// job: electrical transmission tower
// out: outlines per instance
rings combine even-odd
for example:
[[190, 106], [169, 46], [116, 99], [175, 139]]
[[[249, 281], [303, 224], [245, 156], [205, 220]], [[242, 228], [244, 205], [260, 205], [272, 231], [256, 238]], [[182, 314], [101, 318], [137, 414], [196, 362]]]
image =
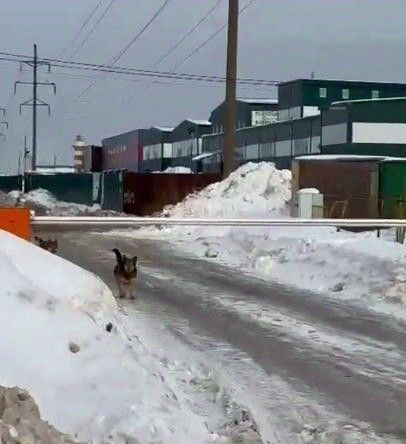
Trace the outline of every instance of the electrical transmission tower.
[[31, 82], [27, 81], [16, 81], [14, 87], [14, 94], [16, 94], [18, 84], [27, 85], [32, 85], [33, 89], [33, 97], [30, 99], [20, 104], [20, 116], [22, 113], [22, 107], [27, 106], [32, 107], [32, 171], [36, 171], [37, 159], [37, 106], [44, 106], [48, 108], [48, 116], [51, 113], [49, 104], [39, 99], [37, 94], [38, 86], [52, 86], [55, 95], [56, 93], [56, 84], [52, 82], [38, 82], [37, 75], [38, 68], [44, 65], [48, 67], [48, 73], [51, 69], [50, 63], [38, 60], [37, 51], [37, 45], [34, 43], [34, 55], [32, 60], [25, 61], [21, 61], [20, 70], [22, 70], [22, 64], [28, 65], [33, 70], [33, 79]]

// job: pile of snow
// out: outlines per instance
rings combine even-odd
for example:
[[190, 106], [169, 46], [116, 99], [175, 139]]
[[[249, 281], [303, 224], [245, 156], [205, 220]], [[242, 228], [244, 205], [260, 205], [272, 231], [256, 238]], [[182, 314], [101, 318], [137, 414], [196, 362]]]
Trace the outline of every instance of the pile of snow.
[[163, 212], [164, 216], [177, 217], [211, 217], [215, 218], [242, 217], [273, 217], [287, 214], [289, 201], [291, 196], [291, 173], [287, 170], [279, 170], [271, 163], [262, 162], [257, 164], [247, 163], [235, 171], [227, 178], [220, 182], [212, 184], [199, 192], [188, 196], [184, 201], [174, 206], [167, 207]]
[[[201, 257], [244, 269], [263, 277], [289, 285], [318, 292], [342, 299], [346, 298], [376, 309], [399, 313], [396, 307], [406, 307], [406, 257], [404, 247], [394, 242], [394, 234], [390, 230], [381, 238], [376, 238], [376, 232], [364, 233], [337, 232], [336, 228], [242, 227], [178, 227], [120, 232], [125, 236], [148, 237], [162, 237]], [[291, 171], [277, 170], [273, 164], [264, 162], [257, 164], [250, 163], [242, 166], [221, 182], [213, 184], [201, 191], [189, 196], [181, 203], [165, 208], [163, 215], [167, 217], [226, 218], [268, 218], [289, 217], [289, 202], [291, 195]]]
[[169, 167], [167, 168], [163, 171], [155, 171], [154, 173], [173, 174], [193, 174], [193, 172], [190, 168], [182, 166], [176, 166], [174, 167]]
[[[212, 443], [203, 419], [192, 412], [182, 396], [174, 392], [173, 384], [163, 365], [137, 340], [137, 336], [129, 335], [122, 321], [123, 315], [117, 308], [116, 302], [107, 286], [92, 274], [68, 262], [10, 234], [0, 231], [0, 279], [2, 283], [0, 335], [0, 384], [6, 387], [20, 387], [28, 391], [35, 399], [44, 419], [63, 432], [94, 443], [111, 442], [117, 444], [128, 442], [126, 437], [136, 438], [140, 443], [162, 442], [166, 444]], [[113, 325], [112, 330], [105, 328], [109, 322]]]
[[111, 216], [122, 214], [109, 210], [102, 210], [98, 204], [91, 206], [69, 202], [58, 201], [49, 191], [42, 189], [37, 189], [24, 194], [20, 191], [13, 191], [7, 194], [7, 199], [8, 203], [14, 206], [25, 206], [35, 211], [37, 215], [70, 216]]

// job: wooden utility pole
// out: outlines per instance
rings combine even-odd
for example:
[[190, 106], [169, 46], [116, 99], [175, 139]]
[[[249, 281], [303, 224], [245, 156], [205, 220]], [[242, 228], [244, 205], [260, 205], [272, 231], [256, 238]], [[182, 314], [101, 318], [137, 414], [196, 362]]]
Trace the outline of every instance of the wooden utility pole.
[[238, 28], [239, 0], [229, 0], [228, 26], [227, 49], [227, 62], [226, 83], [225, 122], [223, 154], [223, 177], [227, 177], [235, 168], [236, 131], [236, 91], [237, 69]]

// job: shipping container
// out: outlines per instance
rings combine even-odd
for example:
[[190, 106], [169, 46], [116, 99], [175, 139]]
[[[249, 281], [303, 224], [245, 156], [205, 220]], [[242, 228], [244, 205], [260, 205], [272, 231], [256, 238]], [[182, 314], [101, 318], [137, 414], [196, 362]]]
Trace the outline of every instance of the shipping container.
[[100, 183], [100, 204], [102, 209], [108, 210], [112, 210], [120, 212], [124, 211], [123, 210], [123, 179], [124, 171], [105, 171], [101, 174]]
[[149, 131], [146, 129], [138, 129], [136, 130], [110, 137], [102, 140], [103, 152], [103, 171], [110, 170], [119, 170], [126, 169], [130, 171], [138, 172], [140, 163], [142, 162], [143, 156], [143, 141], [144, 135]]
[[103, 151], [101, 146], [90, 145], [83, 148], [83, 168], [85, 172], [101, 172], [103, 167], [102, 158]]
[[163, 209], [166, 205], [175, 204], [183, 200], [189, 194], [205, 187], [208, 185], [221, 179], [219, 174], [139, 174], [128, 172], [124, 174], [124, 210], [126, 213], [133, 214], [140, 216], [150, 215]]
[[292, 167], [292, 215], [297, 216], [297, 191], [306, 188], [316, 188], [324, 195], [325, 217], [338, 218], [378, 218], [380, 214], [379, 189], [379, 164], [384, 158], [380, 157], [356, 156], [307, 156], [294, 159]]
[[89, 205], [93, 205], [93, 177], [92, 173], [62, 173], [48, 174], [28, 173], [26, 176], [26, 191], [28, 192], [37, 189], [43, 189], [48, 191], [57, 199], [61, 201], [71, 202], [80, 204]]
[[14, 175], [10, 176], [0, 176], [0, 191], [7, 193], [11, 191], [17, 190], [21, 190], [22, 184], [22, 176], [20, 175]]
[[406, 160], [384, 160], [380, 165], [380, 197], [382, 204], [382, 216], [385, 218], [406, 218]]

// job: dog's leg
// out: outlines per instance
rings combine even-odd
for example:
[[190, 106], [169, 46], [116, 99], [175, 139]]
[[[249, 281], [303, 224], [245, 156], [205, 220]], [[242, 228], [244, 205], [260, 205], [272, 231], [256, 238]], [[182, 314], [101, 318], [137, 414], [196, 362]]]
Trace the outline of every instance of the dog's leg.
[[119, 281], [118, 284], [119, 294], [119, 298], [121, 299], [125, 298], [125, 288], [122, 282]]
[[134, 288], [134, 281], [132, 280], [128, 283], [127, 292], [127, 297], [132, 300], [135, 299]]

